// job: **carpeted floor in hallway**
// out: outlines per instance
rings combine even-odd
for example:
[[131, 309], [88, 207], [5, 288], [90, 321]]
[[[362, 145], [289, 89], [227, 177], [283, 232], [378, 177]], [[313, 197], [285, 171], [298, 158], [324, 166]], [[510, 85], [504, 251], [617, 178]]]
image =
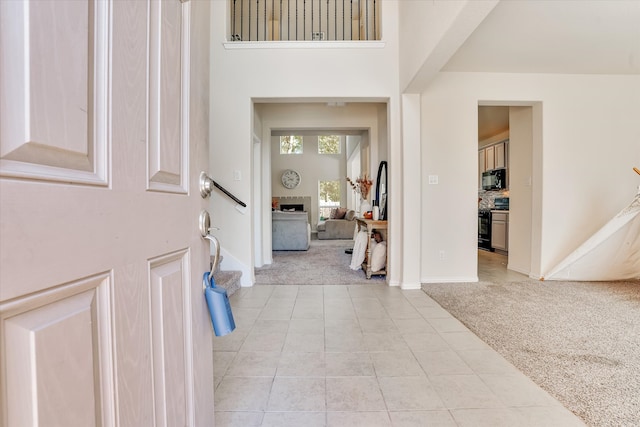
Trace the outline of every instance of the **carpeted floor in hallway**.
[[269, 284], [280, 285], [347, 285], [385, 283], [385, 276], [374, 276], [370, 279], [366, 279], [365, 273], [361, 270], [351, 270], [349, 266], [351, 262], [351, 255], [345, 253], [345, 249], [353, 248], [353, 240], [311, 240], [310, 250], [306, 251], [273, 251], [273, 264], [255, 269], [256, 284], [261, 285]]
[[591, 426], [640, 426], [640, 281], [612, 282], [565, 282], [537, 281], [505, 269], [506, 257], [479, 250], [480, 283], [448, 283], [423, 285], [423, 290], [464, 325]]

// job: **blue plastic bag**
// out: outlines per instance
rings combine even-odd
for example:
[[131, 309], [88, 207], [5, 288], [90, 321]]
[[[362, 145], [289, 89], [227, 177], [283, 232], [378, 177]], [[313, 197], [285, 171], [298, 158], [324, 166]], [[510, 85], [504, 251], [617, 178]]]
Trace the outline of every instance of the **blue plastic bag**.
[[204, 291], [215, 335], [220, 336], [227, 335], [235, 329], [235, 323], [226, 289], [215, 286], [215, 281], [213, 277], [209, 278], [210, 272], [205, 272], [203, 278], [205, 290]]

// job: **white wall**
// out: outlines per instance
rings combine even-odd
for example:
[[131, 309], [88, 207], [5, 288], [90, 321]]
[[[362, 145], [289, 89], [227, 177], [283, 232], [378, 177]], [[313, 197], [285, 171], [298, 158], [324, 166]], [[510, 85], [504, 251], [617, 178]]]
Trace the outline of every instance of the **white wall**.
[[508, 237], [509, 241], [509, 247], [508, 268], [527, 275], [531, 274], [532, 219], [533, 202], [533, 107], [509, 107], [510, 140], [508, 150], [509, 162], [509, 186], [510, 208]]
[[402, 213], [402, 221], [403, 233], [401, 239], [396, 239], [392, 233], [388, 237], [389, 243], [396, 243], [403, 248], [403, 268], [400, 286], [404, 289], [420, 289], [421, 285], [420, 275], [421, 245], [421, 213], [419, 207], [422, 176], [421, 157], [421, 123], [420, 94], [405, 94], [402, 98], [403, 120], [403, 191], [402, 195], [405, 208]]
[[[532, 277], [540, 277], [605, 223], [632, 199], [636, 192], [637, 178], [630, 168], [640, 163], [640, 76], [554, 75], [467, 73], [440, 73], [422, 96], [422, 164], [424, 172], [422, 180], [422, 256], [421, 269], [423, 282], [477, 280], [477, 107], [479, 102], [500, 101], [507, 105], [533, 105], [533, 123], [540, 116], [541, 129], [533, 129], [532, 166]], [[440, 185], [426, 185], [423, 177], [430, 174], [440, 175]], [[440, 261], [438, 250], [445, 250], [449, 258]]]
[[440, 1], [436, 2], [420, 1], [401, 3], [399, 17], [403, 31], [400, 35], [400, 56], [401, 66], [400, 83], [402, 88], [406, 87], [411, 81], [437, 45], [466, 2], [453, 0], [444, 2]]
[[[254, 127], [254, 102], [324, 102], [333, 100], [382, 103], [386, 107], [389, 169], [390, 284], [402, 284], [406, 250], [420, 251], [420, 273], [423, 282], [473, 280], [477, 278], [477, 105], [484, 101], [501, 101], [505, 105], [533, 105], [533, 123], [541, 123], [538, 130], [534, 125], [532, 145], [532, 276], [542, 275], [627, 203], [635, 192], [637, 178], [629, 169], [640, 162], [640, 121], [640, 85], [638, 76], [623, 76], [437, 73], [438, 67], [489, 12], [497, 1], [467, 1], [438, 5], [448, 9], [442, 18], [452, 24], [441, 29], [439, 41], [437, 35], [424, 37], [431, 29], [424, 28], [414, 34], [425, 17], [418, 13], [427, 1], [381, 1], [384, 41], [353, 44], [315, 44], [315, 48], [294, 44], [225, 44], [228, 1], [212, 2], [212, 61], [210, 157], [212, 177], [251, 205], [244, 214], [235, 209], [235, 204], [214, 191], [211, 207], [213, 225], [222, 227], [217, 234], [225, 251], [225, 262], [232, 261], [243, 270], [243, 286], [253, 283], [253, 229], [263, 224], [255, 239], [266, 232], [266, 215], [259, 221], [251, 221], [253, 203], [260, 203], [271, 187], [271, 178], [254, 166], [254, 158], [261, 158], [263, 166], [270, 162], [264, 143], [260, 144], [260, 156], [255, 155], [253, 143], [254, 128], [263, 132], [261, 140], [269, 126], [261, 115], [256, 116], [263, 125]], [[403, 149], [400, 93], [406, 84], [408, 93], [420, 93], [420, 173], [403, 167]], [[373, 141], [366, 153], [372, 165], [384, 157], [379, 140]], [[395, 242], [408, 240], [421, 226], [421, 239], [417, 248], [395, 246]], [[403, 197], [404, 183], [419, 180], [419, 197]], [[419, 219], [403, 218], [405, 211], [420, 205]], [[428, 186], [424, 180], [431, 174], [439, 175], [439, 184]], [[402, 24], [405, 37], [401, 53], [398, 32]], [[420, 45], [409, 45], [410, 38], [421, 39]], [[240, 170], [242, 179], [234, 182], [233, 173]], [[425, 42], [438, 44], [431, 51]], [[439, 259], [440, 250], [445, 252], [445, 259]], [[263, 173], [263, 180], [251, 179]]]
[[406, 93], [420, 93], [476, 28], [498, 3], [498, 0], [442, 0], [436, 1], [404, 0], [399, 3], [399, 25], [401, 29], [399, 58], [400, 68], [400, 90]]
[[[210, 153], [211, 176], [249, 205], [262, 202], [255, 199], [251, 178], [254, 171], [252, 162], [253, 100], [287, 100], [295, 102], [334, 100], [388, 102], [390, 139], [399, 139], [399, 123], [397, 48], [397, 2], [381, 2], [381, 9], [384, 31], [382, 42], [364, 42], [336, 44], [324, 44], [317, 48], [308, 48], [303, 44], [273, 42], [260, 44], [226, 43], [227, 32], [228, 2], [216, 1], [211, 3], [213, 20], [211, 39], [212, 64]], [[233, 203], [215, 191], [210, 205], [214, 224], [221, 228], [217, 234], [226, 252], [225, 261], [233, 259], [243, 272], [242, 285], [250, 285], [254, 281], [252, 268], [254, 264], [252, 206], [243, 214], [237, 211]], [[240, 170], [243, 180], [233, 181], [233, 170]]]

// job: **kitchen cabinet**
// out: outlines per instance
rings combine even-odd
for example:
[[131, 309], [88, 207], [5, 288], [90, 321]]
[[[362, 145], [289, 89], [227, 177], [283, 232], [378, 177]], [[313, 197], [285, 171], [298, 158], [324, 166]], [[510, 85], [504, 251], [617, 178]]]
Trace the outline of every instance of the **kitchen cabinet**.
[[479, 173], [478, 178], [478, 188], [482, 190], [482, 175], [486, 170], [485, 153], [485, 149], [480, 149], [478, 155], [478, 169]]
[[491, 170], [495, 169], [495, 146], [489, 146], [485, 148], [485, 166], [486, 164], [485, 170]]
[[502, 142], [494, 145], [494, 169], [504, 168], [508, 167], [507, 166], [507, 146], [506, 142]]
[[491, 248], [507, 252], [508, 250], [508, 223], [509, 213], [505, 211], [497, 211], [493, 210], [491, 214], [492, 221], [491, 222]]
[[508, 144], [509, 140], [504, 140], [504, 141], [484, 147], [478, 151], [478, 188], [482, 190], [482, 173], [490, 170], [497, 169], [508, 168]]
[[508, 140], [507, 140], [487, 146], [479, 150], [479, 155], [478, 157], [480, 174], [485, 171], [504, 168], [508, 168]]

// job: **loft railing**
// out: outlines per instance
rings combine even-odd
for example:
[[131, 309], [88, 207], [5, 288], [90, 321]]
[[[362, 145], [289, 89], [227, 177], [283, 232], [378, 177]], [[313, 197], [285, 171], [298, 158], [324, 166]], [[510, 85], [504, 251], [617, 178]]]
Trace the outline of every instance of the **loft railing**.
[[382, 0], [230, 0], [230, 41], [339, 41], [380, 40], [380, 4]]

